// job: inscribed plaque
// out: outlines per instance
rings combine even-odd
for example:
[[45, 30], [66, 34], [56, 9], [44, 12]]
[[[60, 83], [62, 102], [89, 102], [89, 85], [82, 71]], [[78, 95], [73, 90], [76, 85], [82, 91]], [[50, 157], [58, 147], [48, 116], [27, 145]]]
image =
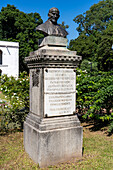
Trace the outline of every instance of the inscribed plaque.
[[49, 69], [44, 69], [44, 114], [48, 116], [55, 116], [68, 115], [73, 114], [73, 113], [75, 110], [75, 104], [76, 86], [76, 74], [73, 69], [53, 68], [47, 68]]

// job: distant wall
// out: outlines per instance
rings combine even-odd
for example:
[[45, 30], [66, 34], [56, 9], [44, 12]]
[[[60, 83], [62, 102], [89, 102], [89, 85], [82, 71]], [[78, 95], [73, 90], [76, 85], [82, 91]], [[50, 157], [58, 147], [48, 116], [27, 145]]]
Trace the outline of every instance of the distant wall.
[[6, 75], [11, 76], [18, 77], [19, 73], [19, 44], [20, 43], [16, 42], [0, 41], [0, 74], [8, 74]]

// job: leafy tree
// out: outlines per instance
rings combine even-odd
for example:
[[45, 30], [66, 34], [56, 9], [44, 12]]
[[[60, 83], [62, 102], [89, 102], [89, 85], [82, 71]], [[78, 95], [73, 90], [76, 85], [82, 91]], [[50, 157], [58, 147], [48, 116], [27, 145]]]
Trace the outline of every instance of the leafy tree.
[[64, 28], [64, 29], [68, 29], [69, 27], [69, 25], [65, 25], [65, 24], [64, 20], [61, 24], [58, 24]]
[[88, 73], [93, 72], [94, 72], [98, 71], [97, 62], [91, 62], [85, 59], [85, 60], [82, 61], [80, 67], [80, 68], [83, 72], [85, 69]]
[[90, 9], [83, 14], [79, 15], [78, 16], [74, 18], [75, 23], [79, 24], [78, 28], [77, 26], [77, 31], [79, 32], [79, 36], [77, 39], [73, 40], [70, 41], [70, 43], [69, 48], [72, 50], [76, 50], [78, 53], [79, 54], [83, 56], [83, 59], [87, 59], [91, 61], [97, 61], [100, 69], [106, 71], [111, 70], [111, 69], [113, 66], [113, 62], [112, 57], [113, 59], [113, 53], [111, 47], [113, 43], [113, 1], [111, 0], [102, 0], [104, 1], [100, 1], [98, 4], [94, 4], [94, 5], [90, 7]]
[[111, 48], [113, 43], [113, 22], [112, 20], [108, 26], [104, 32], [103, 30], [103, 32], [100, 43], [99, 43], [97, 51], [97, 55], [99, 64], [99, 68], [102, 69], [103, 67], [105, 71], [107, 71], [113, 69], [113, 49]]
[[27, 14], [18, 10], [14, 5], [9, 5], [8, 3], [7, 7], [3, 7], [1, 10], [0, 15], [0, 40], [13, 41], [18, 41], [20, 46], [19, 56], [20, 62], [19, 61], [20, 67], [20, 71], [23, 71], [27, 69], [25, 64], [24, 62], [24, 58], [29, 55], [29, 52], [33, 51], [38, 49], [38, 39], [42, 38], [43, 36], [44, 35], [39, 32], [36, 32], [35, 29], [37, 26], [43, 22], [39, 14], [40, 13], [29, 13]]

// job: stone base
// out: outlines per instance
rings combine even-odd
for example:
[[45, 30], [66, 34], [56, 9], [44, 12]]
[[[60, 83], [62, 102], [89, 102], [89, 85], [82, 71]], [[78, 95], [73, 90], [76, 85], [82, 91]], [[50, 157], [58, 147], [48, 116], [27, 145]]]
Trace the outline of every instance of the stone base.
[[64, 162], [69, 160], [74, 157], [81, 157], [82, 155], [82, 145], [83, 131], [79, 121], [76, 115], [74, 116], [70, 116], [51, 118], [47, 118], [41, 119], [34, 115], [30, 113], [27, 117], [25, 122], [24, 123], [24, 144], [25, 150], [34, 161], [39, 164], [40, 167], [43, 167], [56, 164], [60, 162]]

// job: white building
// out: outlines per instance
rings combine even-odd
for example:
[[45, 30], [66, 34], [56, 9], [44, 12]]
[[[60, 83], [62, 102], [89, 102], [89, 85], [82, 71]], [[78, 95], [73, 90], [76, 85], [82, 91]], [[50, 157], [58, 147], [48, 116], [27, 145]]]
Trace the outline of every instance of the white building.
[[19, 73], [19, 44], [20, 43], [16, 42], [0, 41], [0, 73], [1, 75], [6, 74], [9, 76], [11, 76], [18, 77]]

